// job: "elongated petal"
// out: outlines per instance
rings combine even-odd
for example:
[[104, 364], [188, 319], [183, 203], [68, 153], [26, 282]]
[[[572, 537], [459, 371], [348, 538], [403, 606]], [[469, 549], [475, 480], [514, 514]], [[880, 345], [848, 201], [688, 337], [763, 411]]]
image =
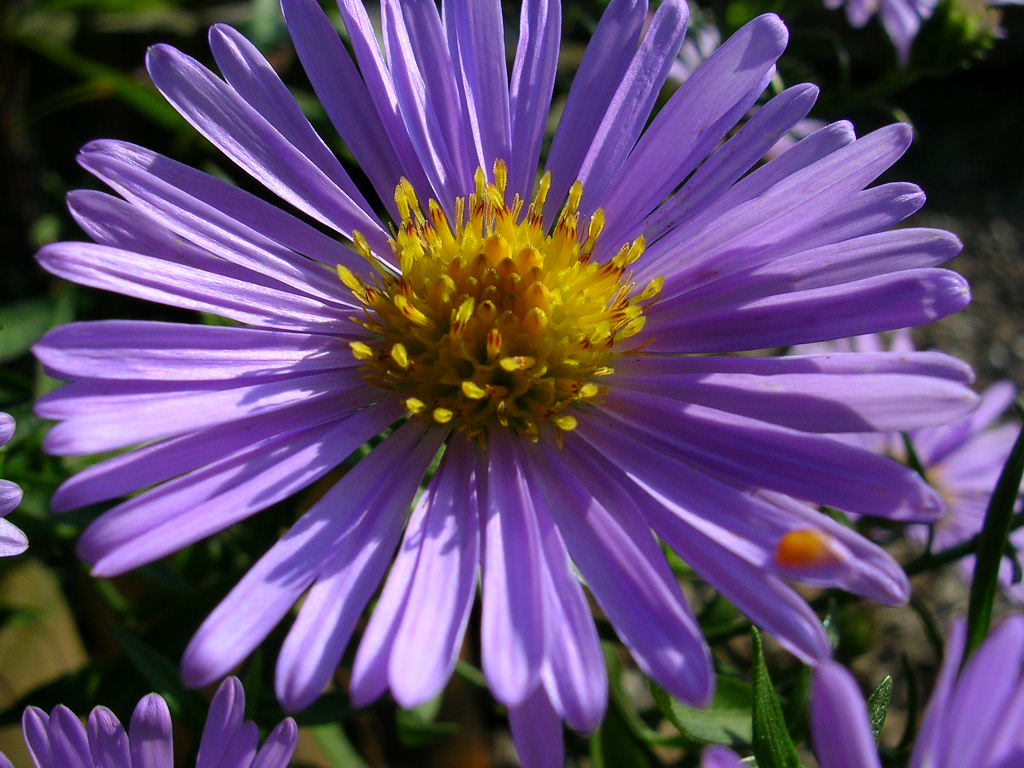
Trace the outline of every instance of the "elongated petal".
[[[918, 476], [896, 462], [822, 436], [802, 433], [697, 406], [681, 406], [660, 398], [615, 391], [603, 408], [618, 421], [605, 427], [625, 435], [639, 427], [652, 447], [661, 446], [697, 467], [724, 478], [740, 487], [763, 487], [815, 503], [898, 520], [924, 521], [934, 519], [942, 509], [940, 499]], [[672, 418], [672, 432], [665, 432], [666, 419]]]
[[173, 751], [170, 714], [166, 704], [162, 698], [154, 693], [142, 698], [136, 707], [129, 726], [129, 741], [132, 760], [132, 768], [173, 768]]
[[856, 683], [846, 670], [834, 662], [826, 661], [817, 667], [812, 686], [811, 702], [812, 714], [812, 734], [815, 751], [823, 768], [880, 768], [877, 751], [868, 721], [863, 697]]
[[543, 468], [535, 463], [534, 473], [547, 500], [547, 508], [563, 533], [569, 551], [596, 598], [642, 669], [678, 698], [700, 705], [707, 700], [711, 687], [708, 651], [676, 582], [629, 495], [584, 458], [590, 454], [583, 445], [575, 445], [576, 450], [562, 455], [547, 451]]
[[487, 507], [484, 519], [482, 645], [483, 669], [495, 698], [509, 706], [516, 706], [522, 703], [538, 683], [547, 645], [547, 619], [544, 608], [541, 551], [535, 511], [528, 491], [529, 477], [513, 446], [514, 438], [496, 429], [488, 452], [489, 470]]
[[[104, 707], [96, 707], [89, 715], [87, 727], [89, 743], [93, 761], [98, 766], [113, 768], [131, 768], [131, 759], [127, 732], [112, 712]], [[204, 765], [196, 768], [206, 768]]]
[[392, 648], [388, 672], [391, 689], [397, 701], [404, 707], [411, 707], [428, 700], [438, 693], [451, 674], [465, 630], [476, 589], [476, 579], [479, 560], [479, 524], [474, 472], [475, 462], [471, 445], [456, 438], [445, 453], [448, 466], [438, 470], [444, 475], [430, 501], [429, 517], [424, 528], [415, 575], [409, 585], [408, 594]]
[[561, 25], [561, 3], [556, 0], [526, 0], [521, 7], [518, 44], [510, 83], [511, 157], [509, 172], [509, 187], [512, 194], [518, 193], [522, 199], [529, 199], [534, 183], [552, 95], [559, 49]]
[[361, 231], [378, 253], [389, 254], [385, 233], [374, 215], [364, 210], [333, 182], [306, 156], [283, 136], [261, 115], [226, 84], [193, 59], [166, 45], [157, 45], [150, 49], [147, 58], [147, 66], [154, 83], [167, 99], [193, 126], [240, 166], [278, 195], [309, 215], [347, 236], [355, 230]]
[[530, 695], [521, 704], [509, 707], [509, 719], [513, 740], [523, 768], [562, 768], [564, 764], [564, 745], [561, 723], [558, 715], [554, 710], [542, 685], [538, 685]]
[[[348, 474], [315, 504], [256, 564], [205, 621], [188, 646], [182, 662], [183, 677], [190, 685], [201, 685], [216, 679], [246, 656], [266, 635], [312, 582], [330, 564], [329, 549], [373, 511], [372, 502], [380, 493], [391, 500], [392, 514], [398, 515], [401, 506], [394, 498], [402, 496], [410, 482], [415, 486], [421, 476], [414, 471], [417, 465], [423, 468], [438, 446], [434, 440], [425, 440], [416, 452], [418, 464], [409, 459], [422, 430], [412, 424], [390, 437], [359, 464], [360, 470]], [[402, 482], [396, 483], [391, 480], [408, 459], [410, 472], [399, 474]], [[348, 515], [339, 513], [339, 509], [356, 511]], [[412, 490], [402, 499], [407, 505]]]

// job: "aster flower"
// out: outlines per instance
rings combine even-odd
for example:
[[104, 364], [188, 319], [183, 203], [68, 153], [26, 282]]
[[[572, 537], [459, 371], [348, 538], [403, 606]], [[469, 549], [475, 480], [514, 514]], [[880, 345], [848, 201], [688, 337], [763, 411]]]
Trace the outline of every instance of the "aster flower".
[[[938, 491], [944, 506], [942, 517], [932, 527], [933, 546], [938, 549], [946, 549], [974, 537], [981, 529], [992, 492], [1021, 427], [1013, 423], [996, 424], [1015, 398], [1015, 388], [1009, 380], [993, 383], [981, 394], [977, 408], [967, 415], [950, 423], [912, 431], [909, 435], [917, 458], [930, 484]], [[849, 351], [873, 354], [888, 349], [896, 353], [911, 353], [915, 350], [910, 330], [903, 329], [893, 335], [889, 345], [878, 335], [872, 334], [852, 339], [802, 347], [806, 352]], [[878, 453], [907, 461], [905, 445], [901, 434], [871, 433], [859, 435], [840, 435], [838, 439], [863, 446]], [[1024, 586], [1015, 580], [1013, 565], [1007, 557], [1000, 567], [999, 582], [1006, 595], [1017, 602], [1024, 600]], [[929, 539], [929, 529], [924, 526], [910, 526], [907, 534], [922, 544]], [[974, 557], [968, 556], [959, 561], [959, 568], [968, 582], [973, 575]], [[1024, 548], [1024, 529], [1011, 533], [1011, 542], [1019, 548]]]
[[923, 22], [931, 16], [937, 4], [937, 0], [824, 0], [826, 7], [833, 10], [843, 7], [849, 24], [855, 28], [864, 27], [872, 17], [877, 14], [886, 33], [893, 43], [901, 66], [905, 66], [908, 62], [912, 45]]
[[[18, 485], [9, 481], [0, 479], [0, 557], [16, 555], [26, 550], [28, 543], [23, 532], [3, 517], [20, 505], [22, 497], [22, 492]], [[0, 446], [5, 445], [13, 435], [15, 427], [15, 421], [10, 415], [0, 412]]]
[[[96, 707], [89, 715], [87, 727], [65, 706], [56, 706], [49, 715], [35, 707], [26, 708], [23, 716], [23, 734], [35, 768], [174, 768], [171, 718], [165, 700], [157, 694], [149, 694], [138, 702], [127, 732], [112, 712], [104, 707]], [[297, 734], [295, 723], [289, 717], [282, 721], [259, 748], [259, 734], [255, 724], [244, 720], [244, 691], [240, 682], [232, 676], [222, 683], [212, 701], [199, 746], [196, 768], [286, 768], [294, 752]], [[0, 752], [0, 768], [11, 768], [10, 761]]]
[[[965, 621], [956, 620], [946, 644], [945, 656], [910, 759], [909, 768], [1008, 768], [1024, 764], [1024, 705], [1024, 616], [1017, 613], [1006, 618], [975, 652], [963, 669], [959, 670], [965, 642]], [[881, 768], [863, 697], [853, 677], [840, 665], [827, 660], [816, 668], [811, 695], [811, 731], [813, 744], [821, 768]], [[738, 768], [738, 757], [723, 747], [708, 748], [703, 757], [702, 768]]]
[[[52, 331], [35, 348], [50, 374], [72, 382], [39, 401], [38, 413], [60, 421], [46, 436], [51, 453], [80, 454], [144, 445], [84, 470], [59, 488], [52, 506], [61, 511], [147, 489], [108, 511], [84, 532], [78, 548], [98, 576], [121, 574], [228, 527], [314, 482], [387, 427], [393, 429], [267, 552], [204, 623], [184, 654], [183, 675], [192, 686], [218, 679], [248, 655], [305, 594], [277, 662], [276, 693], [290, 710], [308, 706], [330, 680], [363, 610], [394, 560], [355, 656], [350, 696], [360, 706], [388, 691], [406, 708], [434, 697], [452, 672], [482, 572], [482, 666], [492, 692], [507, 708], [527, 765], [559, 764], [559, 717], [581, 731], [594, 728], [604, 713], [607, 680], [595, 627], [573, 564], [643, 670], [684, 702], [704, 704], [713, 686], [708, 649], [651, 530], [793, 653], [810, 662], [830, 654], [822, 623], [784, 579], [840, 587], [891, 604], [907, 599], [907, 579], [889, 555], [803, 502], [902, 520], [931, 520], [941, 507], [935, 492], [906, 468], [821, 433], [914, 428], [949, 420], [974, 405], [966, 365], [937, 353], [729, 358], [726, 354], [928, 322], [964, 306], [969, 294], [962, 277], [937, 267], [961, 247], [950, 233], [923, 229], [886, 230], [921, 207], [924, 195], [911, 183], [868, 185], [907, 149], [912, 131], [898, 124], [857, 139], [848, 123], [830, 124], [764, 166], [753, 166], [811, 107], [818, 89], [801, 84], [775, 97], [733, 137], [727, 134], [768, 85], [788, 32], [774, 14], [756, 18], [720, 47], [647, 123], [687, 27], [684, 3], [663, 2], [642, 36], [646, 3], [612, 0], [583, 58], [539, 181], [536, 173], [558, 51], [560, 6], [540, 0], [524, 3], [511, 79], [507, 73], [499, 2], [383, 2], [384, 53], [361, 3], [339, 3], [356, 62], [313, 0], [286, 0], [282, 5], [298, 54], [318, 96], [391, 218], [387, 225], [311, 127], [269, 65], [240, 33], [218, 24], [209, 39], [224, 79], [169, 46], [154, 46], [147, 63], [156, 87], [205, 137], [306, 219], [141, 147], [110, 140], [87, 145], [79, 162], [119, 193], [75, 192], [70, 210], [96, 243], [59, 243], [42, 249], [39, 263], [55, 274], [94, 287], [222, 315], [248, 328], [119, 321], [77, 323]], [[439, 452], [444, 454], [407, 521], [407, 510]]]

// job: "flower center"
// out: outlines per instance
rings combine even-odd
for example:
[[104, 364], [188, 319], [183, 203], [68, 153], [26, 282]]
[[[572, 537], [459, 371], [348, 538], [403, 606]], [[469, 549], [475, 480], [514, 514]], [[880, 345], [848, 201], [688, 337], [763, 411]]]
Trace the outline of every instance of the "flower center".
[[494, 164], [494, 183], [488, 183], [481, 168], [475, 174], [475, 193], [455, 201], [454, 226], [434, 199], [424, 213], [408, 180], [401, 179], [395, 197], [401, 220], [390, 242], [400, 273], [373, 257], [364, 238], [355, 234], [355, 245], [377, 270], [369, 282], [338, 266], [340, 278], [364, 308], [364, 317], [355, 320], [373, 335], [350, 345], [371, 383], [400, 394], [410, 414], [453, 426], [484, 443], [489, 429], [499, 425], [535, 440], [546, 421], [562, 432], [576, 427], [572, 406], [600, 398], [606, 389], [596, 381], [614, 371], [609, 365], [616, 344], [640, 331], [645, 321], [643, 311], [661, 290], [660, 277], [638, 293], [627, 269], [643, 252], [643, 238], [625, 244], [613, 258], [600, 264], [590, 259], [605, 219], [600, 209], [582, 226], [578, 209], [583, 187], [576, 181], [550, 235], [545, 229], [541, 214], [551, 178], [546, 174], [524, 216], [519, 195], [506, 204], [507, 169], [500, 160]]

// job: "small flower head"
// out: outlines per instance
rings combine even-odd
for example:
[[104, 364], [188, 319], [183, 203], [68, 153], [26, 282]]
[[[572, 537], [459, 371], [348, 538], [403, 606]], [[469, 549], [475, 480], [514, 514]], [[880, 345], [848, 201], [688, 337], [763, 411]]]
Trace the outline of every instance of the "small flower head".
[[[28, 545], [27, 539], [22, 531], [3, 518], [20, 504], [22, 497], [22, 492], [18, 485], [6, 480], [0, 480], [0, 557], [16, 555], [25, 551]], [[6, 413], [0, 413], [0, 446], [5, 445], [13, 435], [15, 427], [14, 419]]]
[[[36, 707], [26, 708], [23, 718], [24, 738], [36, 768], [162, 768], [175, 768], [171, 718], [165, 701], [158, 694], [149, 694], [138, 702], [127, 731], [112, 712], [104, 707], [96, 707], [90, 714], [85, 728], [76, 715], [63, 706], [56, 706], [49, 715]], [[222, 683], [213, 699], [199, 747], [196, 768], [286, 768], [294, 751], [297, 734], [295, 723], [290, 719], [283, 720], [271, 733], [260, 748], [256, 725], [244, 720], [244, 692], [239, 681], [232, 676]], [[0, 766], [10, 768], [9, 761], [0, 753]]]

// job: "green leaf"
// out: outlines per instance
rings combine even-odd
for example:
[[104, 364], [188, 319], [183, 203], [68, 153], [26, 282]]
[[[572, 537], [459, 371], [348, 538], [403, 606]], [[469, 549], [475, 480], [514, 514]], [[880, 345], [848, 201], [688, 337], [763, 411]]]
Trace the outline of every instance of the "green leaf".
[[418, 747], [427, 745], [434, 742], [440, 737], [453, 735], [459, 731], [458, 724], [451, 722], [439, 722], [435, 720], [440, 709], [441, 701], [441, 694], [434, 698], [410, 710], [399, 709], [396, 713], [396, 721], [399, 737], [404, 744], [411, 747]]
[[1022, 429], [999, 477], [989, 503], [978, 539], [975, 565], [969, 597], [967, 639], [965, 658], [969, 656], [987, 635], [991, 624], [993, 603], [997, 589], [998, 575], [1004, 551], [1008, 540], [1012, 515], [1019, 495], [1022, 476], [1024, 472], [1024, 429]]
[[153, 690], [164, 698], [171, 713], [177, 716], [185, 714], [191, 719], [202, 723], [205, 706], [201, 704], [196, 695], [186, 690], [181, 682], [177, 666], [158, 651], [112, 621], [109, 625], [115, 638], [131, 664]]
[[893, 681], [891, 675], [886, 675], [868, 697], [867, 704], [870, 724], [875, 743], [878, 744], [885, 721], [893, 690]]
[[798, 756], [790, 738], [783, 715], [781, 706], [766, 666], [759, 631], [754, 627], [752, 631], [753, 649], [753, 693], [752, 742], [754, 755], [760, 768], [800, 768]]
[[0, 308], [0, 363], [11, 361], [27, 353], [32, 344], [50, 327], [51, 312], [50, 303], [46, 298], [37, 298], [17, 302]]
[[651, 682], [650, 689], [655, 701], [660, 710], [681, 733], [690, 740], [702, 744], [724, 744], [735, 749], [749, 746], [752, 741], [751, 719], [752, 687], [745, 682], [732, 677], [717, 675], [714, 698], [706, 709], [691, 708], [674, 699], [660, 687]]
[[650, 764], [643, 744], [637, 740], [628, 723], [614, 701], [598, 730], [593, 735], [590, 740], [590, 755], [594, 768], [647, 768]]
[[335, 723], [322, 725], [310, 726], [309, 729], [325, 754], [335, 768], [356, 768], [367, 764], [353, 746], [341, 726]]

